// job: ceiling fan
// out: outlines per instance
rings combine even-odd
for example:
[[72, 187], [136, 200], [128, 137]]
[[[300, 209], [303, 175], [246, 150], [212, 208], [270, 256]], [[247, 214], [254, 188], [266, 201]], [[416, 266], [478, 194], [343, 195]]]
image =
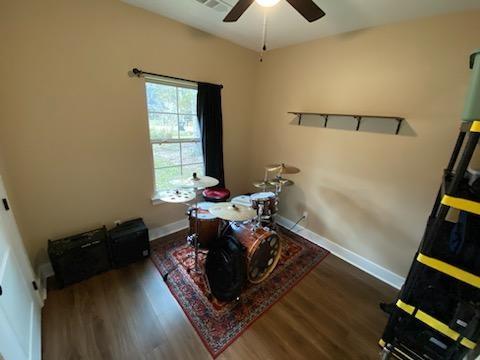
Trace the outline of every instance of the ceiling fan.
[[[312, 22], [322, 18], [325, 14], [315, 3], [313, 0], [286, 0], [289, 4], [299, 12], [307, 21]], [[257, 2], [259, 4], [264, 7], [271, 7], [277, 4], [281, 0], [239, 0], [236, 4], [223, 20], [225, 22], [233, 22], [237, 21], [253, 2]]]

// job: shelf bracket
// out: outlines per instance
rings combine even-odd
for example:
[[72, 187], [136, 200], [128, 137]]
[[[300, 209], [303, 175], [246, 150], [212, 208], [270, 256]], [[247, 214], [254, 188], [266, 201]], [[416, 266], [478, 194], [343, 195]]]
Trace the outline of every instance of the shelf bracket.
[[302, 119], [302, 114], [297, 114], [298, 118], [298, 125], [301, 125]]
[[326, 128], [327, 127], [329, 115], [324, 115], [325, 119], [324, 124], [324, 128]]
[[398, 118], [397, 120], [397, 124], [396, 133], [394, 134], [398, 135], [400, 130], [403, 119], [402, 118]]
[[359, 131], [361, 123], [362, 117], [360, 116], [355, 116], [356, 120], [357, 120], [357, 124], [356, 131]]

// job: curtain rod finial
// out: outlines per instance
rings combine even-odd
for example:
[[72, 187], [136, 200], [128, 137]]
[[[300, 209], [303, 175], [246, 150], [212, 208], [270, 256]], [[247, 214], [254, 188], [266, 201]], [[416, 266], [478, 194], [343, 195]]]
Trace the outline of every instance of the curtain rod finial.
[[133, 68], [130, 72], [129, 70], [129, 76], [133, 77], [135, 76], [140, 77], [142, 73], [142, 71], [137, 68]]

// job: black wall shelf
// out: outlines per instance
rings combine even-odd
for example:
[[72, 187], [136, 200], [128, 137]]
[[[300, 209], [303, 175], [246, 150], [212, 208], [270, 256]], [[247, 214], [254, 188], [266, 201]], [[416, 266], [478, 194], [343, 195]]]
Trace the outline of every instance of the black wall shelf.
[[336, 116], [337, 117], [350, 117], [354, 118], [357, 122], [356, 131], [360, 131], [361, 122], [363, 118], [374, 118], [390, 120], [397, 121], [397, 126], [395, 134], [398, 135], [404, 118], [401, 117], [391, 116], [363, 115], [342, 114], [328, 113], [299, 112], [287, 112], [290, 114], [296, 115], [298, 118], [298, 125], [302, 125], [302, 116], [306, 115], [310, 115], [319, 116], [324, 118], [324, 127], [327, 127], [328, 122], [330, 117]]

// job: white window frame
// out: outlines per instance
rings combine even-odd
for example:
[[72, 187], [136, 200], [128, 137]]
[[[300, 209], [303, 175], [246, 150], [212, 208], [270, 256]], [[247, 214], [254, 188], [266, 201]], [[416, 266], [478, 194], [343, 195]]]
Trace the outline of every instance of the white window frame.
[[[181, 169], [185, 166], [202, 164], [204, 166], [205, 162], [199, 163], [183, 164], [182, 152], [182, 148], [180, 145], [180, 165], [168, 166], [159, 168], [155, 168], [153, 145], [169, 144], [196, 143], [202, 143], [201, 134], [199, 138], [159, 139], [152, 139], [150, 132], [150, 125], [148, 122], [149, 132], [149, 140], [152, 153], [152, 167], [153, 189], [153, 193], [152, 202], [154, 205], [164, 203], [163, 201], [159, 200], [158, 195], [159, 190], [157, 190], [156, 183], [156, 170], [159, 169], [173, 167], [180, 167]], [[147, 108], [147, 121], [150, 122], [150, 114], [156, 113], [154, 114], [176, 115], [178, 120], [180, 115], [198, 115], [196, 114], [184, 114], [179, 112], [178, 105], [178, 88], [198, 89], [198, 84], [194, 82], [190, 82], [186, 81], [160, 77], [145, 76], [145, 83], [153, 83], [176, 87], [177, 101], [177, 112], [166, 112], [150, 111], [148, 108], [148, 103], [146, 104]]]

